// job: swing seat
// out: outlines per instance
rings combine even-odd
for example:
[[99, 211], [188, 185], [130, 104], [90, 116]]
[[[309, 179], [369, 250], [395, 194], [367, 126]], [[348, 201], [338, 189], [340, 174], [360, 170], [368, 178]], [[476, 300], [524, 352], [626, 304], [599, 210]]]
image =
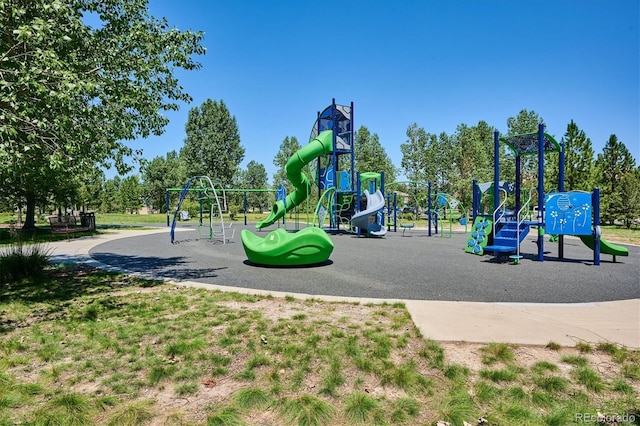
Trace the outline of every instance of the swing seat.
[[402, 224], [400, 225], [403, 230], [403, 232], [402, 236], [404, 237], [405, 235], [405, 231], [409, 229], [409, 230], [413, 228], [414, 228], [415, 224], [413, 223], [409, 223], [411, 224]]

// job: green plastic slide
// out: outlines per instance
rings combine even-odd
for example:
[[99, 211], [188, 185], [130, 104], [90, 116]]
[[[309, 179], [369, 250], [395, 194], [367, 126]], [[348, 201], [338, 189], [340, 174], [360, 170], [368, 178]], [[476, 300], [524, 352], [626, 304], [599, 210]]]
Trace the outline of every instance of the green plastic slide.
[[297, 190], [288, 195], [284, 201], [277, 201], [273, 206], [268, 217], [264, 221], [256, 223], [256, 228], [261, 229], [271, 225], [284, 216], [285, 213], [294, 208], [305, 200], [311, 191], [311, 184], [308, 179], [302, 172], [303, 167], [311, 161], [321, 156], [332, 152], [333, 139], [332, 130], [327, 130], [322, 132], [308, 144], [299, 150], [290, 158], [285, 167], [288, 179]]
[[[317, 264], [327, 261], [333, 250], [334, 246], [328, 234], [322, 228], [308, 227], [294, 233], [287, 233], [284, 229], [280, 228], [267, 234], [264, 239], [247, 230], [241, 231], [241, 238], [245, 252], [249, 260], [256, 264], [279, 266], [293, 266]], [[274, 223], [284, 216], [286, 212], [294, 208], [306, 199], [311, 190], [311, 184], [306, 176], [302, 172], [302, 168], [311, 161], [323, 155], [331, 153], [333, 148], [333, 135], [331, 130], [322, 132], [308, 144], [299, 150], [290, 158], [285, 167], [288, 178], [296, 190], [287, 196], [285, 200], [277, 201], [273, 206], [268, 217], [263, 221], [256, 224], [256, 228], [261, 229]]]
[[248, 259], [255, 264], [279, 266], [295, 266], [316, 264], [326, 262], [333, 251], [334, 245], [327, 233], [322, 229], [314, 227], [306, 227], [295, 233], [289, 233], [281, 227], [269, 233], [263, 238], [254, 234], [246, 229], [241, 231], [241, 239]]
[[[600, 239], [600, 253], [607, 254], [615, 256], [628, 256], [628, 249], [623, 246], [611, 243], [601, 238]], [[584, 244], [592, 250], [594, 250], [595, 244], [593, 235], [579, 235], [580, 238]]]

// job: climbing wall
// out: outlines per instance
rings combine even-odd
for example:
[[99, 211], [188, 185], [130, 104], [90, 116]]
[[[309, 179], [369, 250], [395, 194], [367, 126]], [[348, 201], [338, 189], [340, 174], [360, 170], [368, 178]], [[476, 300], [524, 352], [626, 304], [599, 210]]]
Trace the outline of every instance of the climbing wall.
[[467, 242], [465, 249], [465, 252], [474, 254], [483, 255], [484, 247], [486, 247], [492, 231], [492, 219], [487, 217], [477, 216], [472, 226], [471, 235]]

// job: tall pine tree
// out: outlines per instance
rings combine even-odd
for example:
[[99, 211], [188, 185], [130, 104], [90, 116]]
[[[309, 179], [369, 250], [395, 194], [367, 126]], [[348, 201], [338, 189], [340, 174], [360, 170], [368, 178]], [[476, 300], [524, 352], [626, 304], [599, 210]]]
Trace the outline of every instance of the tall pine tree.
[[[564, 190], [569, 191], [578, 190], [591, 191], [594, 184], [594, 169], [595, 165], [594, 154], [591, 141], [572, 119], [571, 120], [561, 141], [564, 145], [565, 159], [564, 182]], [[546, 184], [547, 190], [558, 188], [558, 169], [559, 155], [553, 155], [548, 157], [545, 164]]]
[[623, 200], [619, 214], [617, 218], [623, 222], [626, 228], [629, 228], [633, 225], [640, 225], [640, 166], [633, 171], [625, 174], [622, 178], [620, 188], [621, 200]]
[[596, 162], [597, 177], [596, 182], [600, 188], [601, 200], [601, 218], [604, 223], [613, 224], [616, 219], [621, 219], [624, 215], [627, 201], [623, 196], [624, 176], [635, 172], [635, 161], [623, 142], [619, 141], [616, 135], [612, 134], [603, 149], [602, 153], [598, 155]]

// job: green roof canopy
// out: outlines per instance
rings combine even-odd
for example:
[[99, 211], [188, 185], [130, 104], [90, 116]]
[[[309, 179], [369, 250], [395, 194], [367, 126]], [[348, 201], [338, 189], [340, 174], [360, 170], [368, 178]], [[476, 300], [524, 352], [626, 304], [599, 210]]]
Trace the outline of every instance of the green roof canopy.
[[371, 180], [375, 180], [378, 185], [381, 179], [381, 173], [377, 172], [361, 172], [360, 175], [360, 180], [363, 181]]
[[[534, 132], [532, 133], [520, 134], [509, 136], [500, 137], [499, 140], [509, 146], [516, 156], [529, 155], [533, 155], [538, 153], [538, 132]], [[561, 145], [550, 135], [545, 132], [544, 135], [544, 144], [543, 146], [544, 152], [561, 152]]]

